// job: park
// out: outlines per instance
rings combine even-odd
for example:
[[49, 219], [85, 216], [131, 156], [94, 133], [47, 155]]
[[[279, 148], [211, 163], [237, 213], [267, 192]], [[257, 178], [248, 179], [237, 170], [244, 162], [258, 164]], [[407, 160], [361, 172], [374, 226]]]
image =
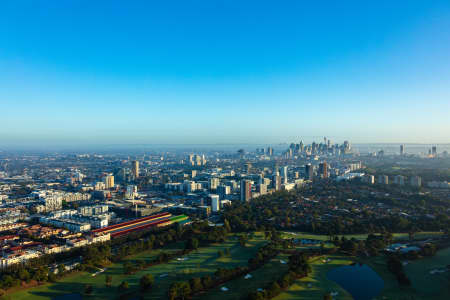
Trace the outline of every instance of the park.
[[[166, 262], [149, 267], [130, 274], [124, 274], [124, 265], [128, 262], [136, 263], [153, 259], [161, 253], [177, 253], [184, 248], [183, 242], [170, 244], [161, 249], [151, 250], [126, 257], [123, 261], [109, 265], [103, 270], [95, 272], [78, 272], [70, 274], [59, 281], [28, 289], [20, 289], [8, 294], [9, 299], [28, 300], [38, 300], [115, 299], [119, 297], [118, 287], [122, 282], [127, 281], [129, 299], [135, 299], [139, 296], [143, 299], [165, 299], [172, 283], [178, 281], [187, 281], [192, 278], [213, 274], [219, 267], [228, 269], [246, 265], [249, 259], [257, 253], [258, 249], [268, 243], [265, 234], [261, 232], [250, 233], [244, 246], [239, 242], [239, 234], [229, 234], [224, 243], [216, 243], [198, 249]], [[329, 278], [330, 271], [347, 265], [363, 264], [375, 271], [384, 283], [374, 299], [401, 299], [408, 296], [417, 299], [450, 299], [450, 292], [448, 288], [449, 270], [432, 272], [435, 270], [444, 270], [450, 263], [450, 248], [439, 250], [435, 256], [408, 262], [405, 266], [405, 270], [412, 283], [410, 287], [400, 287], [395, 278], [387, 269], [386, 263], [381, 256], [363, 258], [338, 254], [332, 254], [315, 257], [309, 261], [312, 271], [307, 277], [299, 279], [277, 296], [274, 300], [301, 299], [320, 299], [327, 293], [333, 295], [333, 299], [358, 299], [342, 286]], [[288, 270], [286, 262], [289, 258], [289, 254], [281, 253], [245, 276], [240, 276], [211, 289], [194, 295], [192, 299], [234, 299], [262, 289]], [[325, 244], [325, 248], [332, 247], [327, 236], [293, 232], [281, 232], [281, 238], [288, 240], [295, 239], [312, 242], [317, 241], [316, 245], [306, 245], [301, 242], [294, 246], [295, 250], [318, 249], [317, 243]], [[154, 279], [154, 287], [146, 293], [140, 293], [139, 286], [140, 277], [150, 273]], [[441, 233], [425, 232], [416, 234], [415, 238], [419, 239], [440, 236]], [[408, 234], [394, 234], [394, 240], [400, 241], [408, 238]], [[354, 235], [346, 237], [364, 240], [368, 235]], [[86, 295], [85, 290], [86, 285], [92, 286], [92, 292]], [[109, 287], [105, 283], [108, 275], [112, 280]]]

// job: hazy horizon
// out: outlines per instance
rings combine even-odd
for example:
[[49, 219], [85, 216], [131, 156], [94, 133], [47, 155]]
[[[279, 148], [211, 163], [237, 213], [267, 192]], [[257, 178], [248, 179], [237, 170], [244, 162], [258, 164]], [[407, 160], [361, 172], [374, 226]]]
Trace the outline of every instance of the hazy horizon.
[[169, 3], [90, 1], [75, 1], [43, 3], [31, 1], [11, 1], [0, 4], [0, 84], [0, 99], [2, 110], [2, 125], [0, 129], [0, 147], [76, 147], [85, 145], [138, 144], [271, 144], [295, 142], [302, 138], [308, 142], [325, 136], [336, 142], [348, 140], [354, 143], [414, 143], [437, 144], [450, 142], [450, 1], [379, 1], [372, 3], [357, 1], [313, 3], [290, 1], [277, 5], [269, 1], [176, 1]]

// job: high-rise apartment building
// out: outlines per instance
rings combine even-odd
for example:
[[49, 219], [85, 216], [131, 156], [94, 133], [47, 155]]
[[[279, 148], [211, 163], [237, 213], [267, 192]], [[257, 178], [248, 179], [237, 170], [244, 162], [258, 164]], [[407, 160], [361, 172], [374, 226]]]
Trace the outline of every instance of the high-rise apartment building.
[[328, 169], [327, 162], [323, 162], [319, 164], [319, 173], [322, 178], [328, 178]]
[[132, 173], [135, 178], [139, 178], [139, 161], [133, 161], [132, 164]]
[[209, 181], [209, 189], [212, 190], [216, 190], [220, 183], [220, 182], [219, 178], [210, 178]]
[[288, 183], [288, 168], [289, 167], [286, 166], [282, 167], [282, 173], [281, 171], [283, 178], [283, 183], [286, 184]]
[[281, 186], [282, 182], [281, 181], [281, 177], [277, 174], [276, 174], [272, 176], [272, 183], [273, 187], [276, 191], [281, 190]]
[[313, 180], [313, 166], [311, 164], [307, 164], [306, 166], [305, 164], [305, 178], [309, 180]]
[[252, 190], [252, 184], [250, 180], [243, 179], [242, 181], [241, 179], [240, 189], [241, 197], [241, 201], [247, 202], [250, 201], [251, 197], [252, 197], [252, 193], [251, 188]]
[[219, 195], [214, 194], [210, 194], [211, 202], [212, 212], [218, 212], [220, 210], [220, 206]]
[[436, 146], [432, 146], [431, 153], [433, 157], [434, 155], [434, 158], [437, 154], [437, 147]]
[[104, 176], [104, 181], [105, 187], [106, 189], [110, 189], [114, 187], [114, 176], [111, 174]]

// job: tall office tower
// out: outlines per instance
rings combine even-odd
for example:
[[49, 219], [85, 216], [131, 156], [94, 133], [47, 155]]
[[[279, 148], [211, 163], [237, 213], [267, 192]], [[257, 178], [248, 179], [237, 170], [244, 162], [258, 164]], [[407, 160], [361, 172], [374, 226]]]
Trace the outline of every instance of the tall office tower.
[[437, 154], [437, 147], [436, 146], [432, 146], [432, 153], [430, 153], [434, 156], [438, 155]]
[[132, 173], [135, 178], [139, 178], [139, 161], [133, 161], [132, 164]]
[[210, 178], [209, 181], [209, 189], [212, 190], [216, 190], [219, 185], [220, 181], [219, 182], [219, 178]]
[[331, 141], [332, 140], [328, 139], [327, 144], [327, 148], [330, 148], [331, 146]]
[[319, 164], [319, 174], [320, 174], [322, 178], [328, 178], [328, 169], [327, 162], [324, 162]]
[[202, 159], [202, 165], [205, 165], [207, 161], [205, 156], [203, 153], [201, 157]]
[[312, 154], [316, 154], [317, 149], [317, 145], [314, 141], [311, 145], [311, 152]]
[[243, 179], [242, 181], [241, 179], [240, 189], [241, 197], [241, 201], [247, 202], [250, 201], [251, 197], [252, 197], [252, 193], [251, 188], [252, 190], [252, 184], [250, 180], [247, 180]]
[[413, 176], [412, 178], [411, 176], [410, 182], [411, 186], [418, 187], [422, 186], [421, 185], [421, 177], [417, 176]]
[[400, 155], [403, 156], [404, 154], [404, 145], [400, 145]]
[[189, 154], [187, 160], [187, 164], [193, 166], [195, 164], [194, 161], [194, 154]]
[[272, 147], [268, 147], [267, 149], [267, 153], [269, 156], [273, 156], [273, 148]]
[[379, 184], [383, 184], [388, 185], [389, 183], [389, 177], [386, 175], [379, 175], [378, 182]]
[[349, 152], [351, 148], [349, 143], [348, 141], [344, 141], [344, 145], [343, 143], [344, 149], [344, 153], [348, 153]]
[[134, 198], [137, 193], [137, 186], [135, 185], [128, 185], [127, 188], [126, 193], [125, 195], [127, 199], [134, 199]]
[[219, 195], [214, 194], [210, 194], [211, 202], [212, 212], [218, 212], [220, 210], [220, 206]]
[[281, 171], [283, 178], [283, 183], [286, 184], [288, 183], [288, 168], [287, 166], [283, 166], [282, 169], [282, 173]]
[[247, 174], [251, 173], [252, 166], [251, 163], [246, 163], [244, 166], [245, 171]]
[[110, 189], [114, 187], [114, 176], [111, 174], [110, 174], [106, 176], [105, 175], [104, 180], [105, 188], [108, 189]]
[[302, 140], [301, 139], [299, 146], [299, 150], [302, 154], [304, 150], [304, 144]]
[[311, 164], [307, 164], [306, 166], [305, 164], [305, 178], [311, 180], [313, 180], [313, 166]]
[[197, 171], [195, 170], [191, 170], [191, 178], [195, 178], [197, 175]]
[[281, 189], [281, 177], [277, 174], [275, 175], [273, 175], [272, 180], [272, 184], [274, 189], [277, 191]]

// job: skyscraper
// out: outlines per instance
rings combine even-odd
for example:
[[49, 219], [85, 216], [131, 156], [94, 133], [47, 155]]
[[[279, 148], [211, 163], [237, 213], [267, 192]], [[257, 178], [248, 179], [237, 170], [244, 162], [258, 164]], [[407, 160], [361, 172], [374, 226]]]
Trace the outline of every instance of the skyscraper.
[[323, 162], [319, 164], [319, 173], [322, 177], [323, 178], [328, 178], [328, 173], [327, 162]]
[[220, 182], [219, 178], [214, 178], [214, 177], [209, 179], [209, 189], [212, 190], [216, 190], [220, 183]]
[[139, 161], [132, 161], [132, 173], [133, 175], [136, 179], [139, 178]]
[[276, 175], [273, 175], [272, 180], [273, 188], [277, 191], [281, 189], [281, 178], [278, 174], [274, 174]]
[[432, 146], [432, 153], [431, 154], [435, 157], [437, 154], [437, 147], [436, 146]]
[[313, 166], [311, 164], [307, 164], [306, 166], [305, 164], [305, 178], [311, 180], [313, 180]]
[[251, 193], [252, 185], [250, 180], [243, 179], [242, 181], [241, 179], [240, 189], [241, 197], [241, 201], [247, 202], [250, 201], [252, 195]]
[[104, 180], [105, 188], [108, 189], [113, 188], [114, 186], [114, 176], [111, 174], [110, 174], [106, 176], [105, 175]]
[[220, 210], [220, 206], [219, 195], [214, 194], [210, 194], [211, 202], [212, 212], [218, 212]]
[[286, 184], [288, 183], [288, 168], [287, 166], [283, 166], [282, 169], [282, 173], [281, 171], [283, 178], [283, 183]]
[[404, 145], [400, 145], [400, 155], [403, 156], [404, 154]]

